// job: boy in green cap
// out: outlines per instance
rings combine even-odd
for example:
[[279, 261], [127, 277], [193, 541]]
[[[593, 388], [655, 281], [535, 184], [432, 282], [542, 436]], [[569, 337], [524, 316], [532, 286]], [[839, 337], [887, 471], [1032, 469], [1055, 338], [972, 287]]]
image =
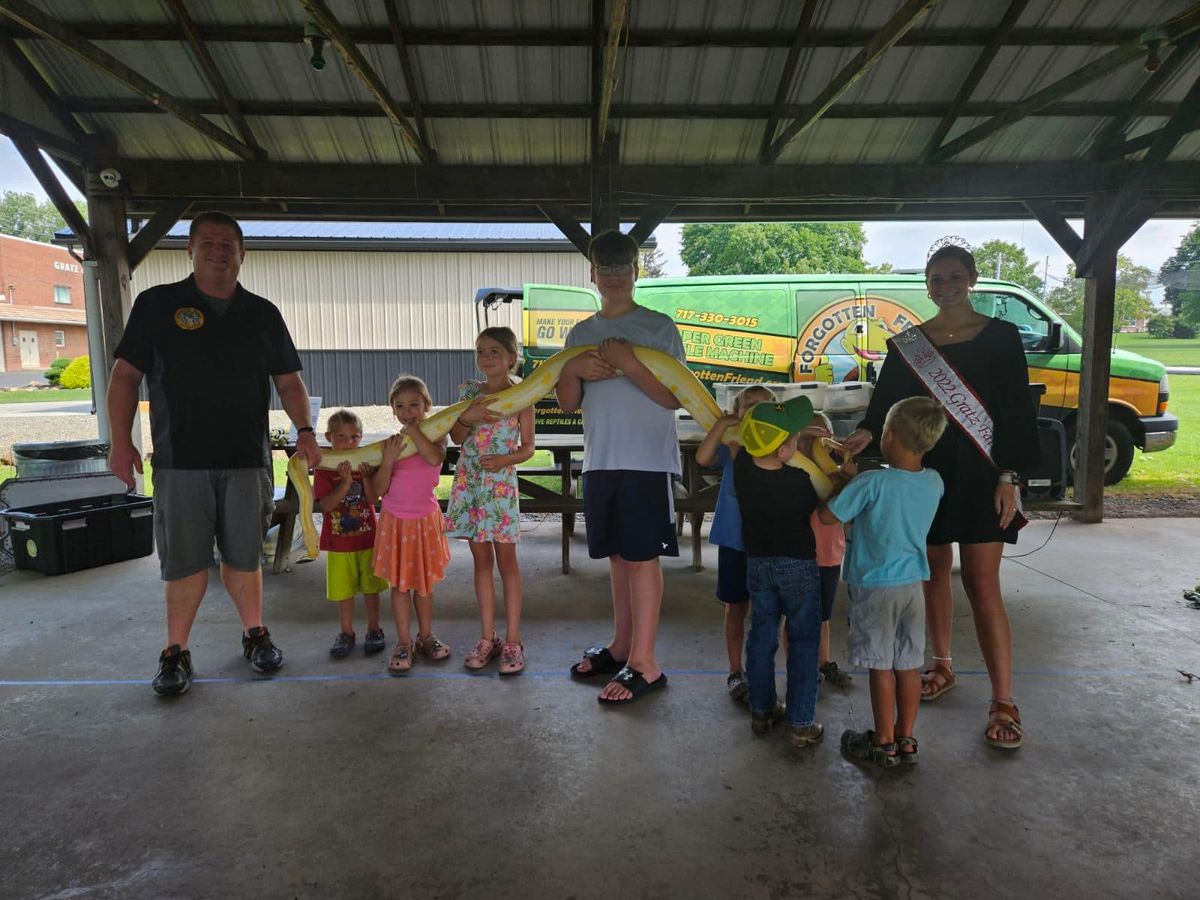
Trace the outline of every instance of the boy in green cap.
[[751, 624], [746, 646], [746, 664], [753, 732], [760, 735], [768, 733], [776, 705], [775, 656], [778, 647], [781, 618], [785, 618], [788, 644], [786, 705], [786, 732], [791, 745], [800, 748], [817, 744], [823, 736], [823, 726], [814, 720], [818, 686], [818, 650], [821, 632], [819, 571], [810, 519], [820, 500], [806, 472], [786, 464], [796, 451], [798, 438], [813, 418], [813, 410], [808, 398], [798, 397], [783, 403], [759, 402], [742, 417], [741, 441], [744, 451], [734, 459], [734, 480], [742, 521], [742, 537], [746, 552]]

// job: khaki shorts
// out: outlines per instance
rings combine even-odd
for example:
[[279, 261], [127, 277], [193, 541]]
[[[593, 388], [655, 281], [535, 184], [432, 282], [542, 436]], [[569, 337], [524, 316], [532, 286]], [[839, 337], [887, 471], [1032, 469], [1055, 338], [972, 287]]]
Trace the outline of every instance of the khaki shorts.
[[373, 568], [374, 548], [355, 551], [326, 551], [324, 555], [326, 560], [327, 599], [338, 602], [354, 598], [357, 594], [377, 594], [390, 590], [390, 585], [386, 580], [374, 574]]
[[176, 581], [208, 569], [214, 564], [213, 545], [215, 539], [223, 563], [238, 571], [252, 572], [260, 569], [263, 539], [274, 510], [274, 488], [271, 470], [264, 468], [212, 470], [166, 469], [155, 468], [153, 472], [154, 502], [154, 527], [162, 581]]
[[922, 583], [918, 581], [898, 586], [870, 587], [848, 585], [849, 609], [848, 657], [851, 664], [871, 669], [900, 671], [919, 669], [924, 661], [925, 639], [925, 609]]

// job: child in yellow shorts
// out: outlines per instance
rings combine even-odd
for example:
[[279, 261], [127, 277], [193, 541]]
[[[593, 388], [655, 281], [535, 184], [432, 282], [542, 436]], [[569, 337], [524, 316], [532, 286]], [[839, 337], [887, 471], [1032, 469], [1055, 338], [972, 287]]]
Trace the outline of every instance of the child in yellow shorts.
[[[385, 648], [385, 635], [380, 626], [380, 591], [388, 589], [388, 583], [373, 572], [376, 519], [373, 498], [378, 495], [372, 488], [373, 468], [363, 463], [355, 472], [349, 463], [342, 463], [336, 472], [317, 468], [314, 474], [313, 493], [324, 516], [319, 546], [326, 556], [327, 597], [338, 604], [340, 631], [330, 649], [330, 656], [344, 659], [353, 649], [356, 639], [353, 624], [354, 597], [361, 592], [364, 597], [368, 621], [364, 647], [366, 654], [378, 653]], [[362, 438], [362, 422], [352, 411], [340, 409], [329, 416], [325, 437], [334, 450], [349, 450], [357, 448]]]

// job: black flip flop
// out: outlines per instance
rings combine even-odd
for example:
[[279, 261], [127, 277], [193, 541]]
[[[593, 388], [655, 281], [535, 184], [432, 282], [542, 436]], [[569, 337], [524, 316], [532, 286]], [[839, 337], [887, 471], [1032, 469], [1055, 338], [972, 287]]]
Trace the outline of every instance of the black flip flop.
[[615, 660], [607, 646], [598, 645], [590, 648], [583, 653], [584, 659], [589, 660], [592, 666], [586, 671], [579, 671], [579, 663], [573, 664], [570, 669], [570, 674], [573, 679], [585, 680], [602, 675], [612, 675], [619, 672], [626, 662]]
[[632, 696], [622, 699], [609, 699], [601, 696], [597, 698], [600, 703], [612, 705], [619, 705], [631, 703], [639, 699], [643, 696], [667, 685], [667, 674], [662, 672], [654, 682], [647, 682], [642, 673], [625, 665], [609, 683], [617, 683], [624, 687], [631, 692]]

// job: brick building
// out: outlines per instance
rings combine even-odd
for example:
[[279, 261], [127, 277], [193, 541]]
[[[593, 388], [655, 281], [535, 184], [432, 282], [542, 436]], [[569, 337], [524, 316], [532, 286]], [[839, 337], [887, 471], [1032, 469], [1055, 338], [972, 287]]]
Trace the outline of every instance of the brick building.
[[55, 358], [85, 355], [88, 351], [82, 272], [82, 266], [65, 248], [20, 238], [0, 234], [0, 371], [26, 371], [40, 375]]

